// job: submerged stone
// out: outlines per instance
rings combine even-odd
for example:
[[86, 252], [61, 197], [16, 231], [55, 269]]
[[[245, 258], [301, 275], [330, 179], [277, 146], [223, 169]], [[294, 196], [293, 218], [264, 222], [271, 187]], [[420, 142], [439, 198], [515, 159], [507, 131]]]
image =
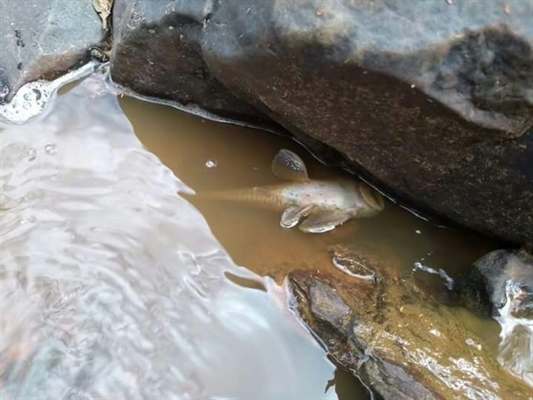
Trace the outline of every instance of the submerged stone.
[[528, 398], [532, 390], [500, 366], [495, 355], [446, 308], [437, 304], [435, 300], [416, 286], [411, 279], [400, 276], [392, 263], [380, 261], [370, 253], [362, 250], [340, 246], [332, 246], [332, 253], [362, 264], [376, 272], [376, 282], [358, 278], [344, 279], [332, 274], [302, 270], [289, 274], [288, 283], [292, 297], [292, 306], [303, 321], [321, 342], [335, 362], [357, 376], [362, 382], [384, 398], [404, 399], [415, 398], [433, 399], [463, 397], [470, 398]]
[[180, 1], [116, 0], [114, 16], [113, 80], [140, 94], [169, 100], [182, 107], [198, 107], [219, 115], [289, 132], [313, 149], [321, 149], [326, 144], [343, 155], [343, 165], [355, 171], [365, 171], [393, 195], [423, 210], [440, 214], [455, 222], [507, 240], [533, 244], [533, 57], [532, 2], [518, 0], [455, 0], [402, 1], [283, 1], [229, 0], [221, 3], [210, 0]]

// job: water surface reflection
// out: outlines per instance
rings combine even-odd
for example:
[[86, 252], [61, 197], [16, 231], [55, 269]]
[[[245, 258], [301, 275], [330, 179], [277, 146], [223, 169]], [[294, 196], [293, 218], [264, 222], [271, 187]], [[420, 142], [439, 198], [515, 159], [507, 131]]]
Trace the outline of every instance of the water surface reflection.
[[214, 237], [201, 214], [175, 193], [189, 190], [158, 158], [143, 148], [115, 98], [99, 77], [91, 77], [58, 99], [55, 109], [47, 116], [24, 126], [4, 126], [0, 132], [1, 237], [0, 292], [1, 319], [0, 398], [5, 399], [53, 398], [58, 399], [116, 399], [283, 398], [314, 399], [337, 398], [334, 390], [324, 391], [333, 375], [334, 367], [294, 318], [265, 291], [243, 288], [224, 276], [226, 272], [258, 279], [236, 265]]

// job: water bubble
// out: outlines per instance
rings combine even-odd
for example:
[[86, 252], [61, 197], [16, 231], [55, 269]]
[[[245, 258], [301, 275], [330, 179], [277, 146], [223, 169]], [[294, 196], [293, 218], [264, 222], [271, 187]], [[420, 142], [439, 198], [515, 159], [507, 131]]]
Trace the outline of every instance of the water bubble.
[[212, 168], [216, 168], [218, 163], [217, 160], [208, 160], [205, 164], [206, 167], [211, 169]]
[[419, 235], [422, 233], [421, 230], [415, 230], [415, 233]]
[[33, 161], [36, 157], [37, 154], [36, 149], [32, 148], [31, 148], [27, 150], [26, 156], [28, 161]]
[[55, 144], [48, 144], [46, 145], [45, 145], [44, 149], [47, 154], [52, 156], [56, 154], [57, 153], [57, 149]]
[[38, 101], [42, 96], [42, 94], [40, 90], [36, 89], [32, 89], [32, 90], [28, 92], [23, 95], [24, 100], [29, 101]]
[[433, 328], [428, 332], [430, 333], [437, 337], [441, 337], [441, 333], [437, 329]]
[[469, 346], [471, 346], [475, 348], [479, 351], [483, 350], [482, 349], [482, 345], [478, 343], [476, 343], [473, 339], [469, 338], [468, 337], [465, 341], [465, 343]]

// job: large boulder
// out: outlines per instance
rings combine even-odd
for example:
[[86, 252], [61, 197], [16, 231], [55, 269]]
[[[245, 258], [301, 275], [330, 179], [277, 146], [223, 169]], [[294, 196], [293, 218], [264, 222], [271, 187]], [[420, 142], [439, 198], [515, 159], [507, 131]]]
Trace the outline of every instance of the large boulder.
[[105, 37], [105, 32], [102, 28], [102, 22], [95, 11], [91, 0], [26, 0], [20, 1], [0, 0], [0, 46], [2, 53], [0, 60], [0, 105], [11, 100], [19, 88], [25, 84], [40, 79], [53, 79], [89, 60], [89, 48], [101, 44]]
[[423, 2], [386, 0], [335, 1], [173, 0], [154, 2], [147, 0], [116, 0], [114, 16], [114, 46], [112, 60], [112, 74], [114, 81], [143, 95], [170, 100], [181, 106], [197, 106], [223, 116], [264, 125], [271, 120], [312, 147], [322, 142], [341, 153], [344, 166], [370, 175], [393, 195], [423, 210], [435, 212], [461, 224], [510, 241], [533, 244], [533, 24], [532, 2], [519, 0], [428, 0]]

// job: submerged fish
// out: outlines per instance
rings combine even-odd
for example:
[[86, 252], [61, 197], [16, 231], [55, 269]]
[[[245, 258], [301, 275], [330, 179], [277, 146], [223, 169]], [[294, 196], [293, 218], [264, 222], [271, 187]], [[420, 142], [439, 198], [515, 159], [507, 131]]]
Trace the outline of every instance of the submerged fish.
[[351, 219], [356, 218], [370, 217], [384, 209], [383, 197], [363, 182], [348, 180], [332, 180], [322, 181], [309, 179], [306, 166], [302, 159], [290, 150], [282, 149], [277, 154], [272, 163], [272, 171], [276, 177], [292, 182], [283, 184], [227, 191], [200, 193], [200, 197], [219, 200], [242, 202], [282, 212], [280, 225], [285, 228], [291, 228], [299, 224], [301, 220], [305, 219], [299, 226], [300, 231], [312, 233], [320, 233], [329, 231]]

